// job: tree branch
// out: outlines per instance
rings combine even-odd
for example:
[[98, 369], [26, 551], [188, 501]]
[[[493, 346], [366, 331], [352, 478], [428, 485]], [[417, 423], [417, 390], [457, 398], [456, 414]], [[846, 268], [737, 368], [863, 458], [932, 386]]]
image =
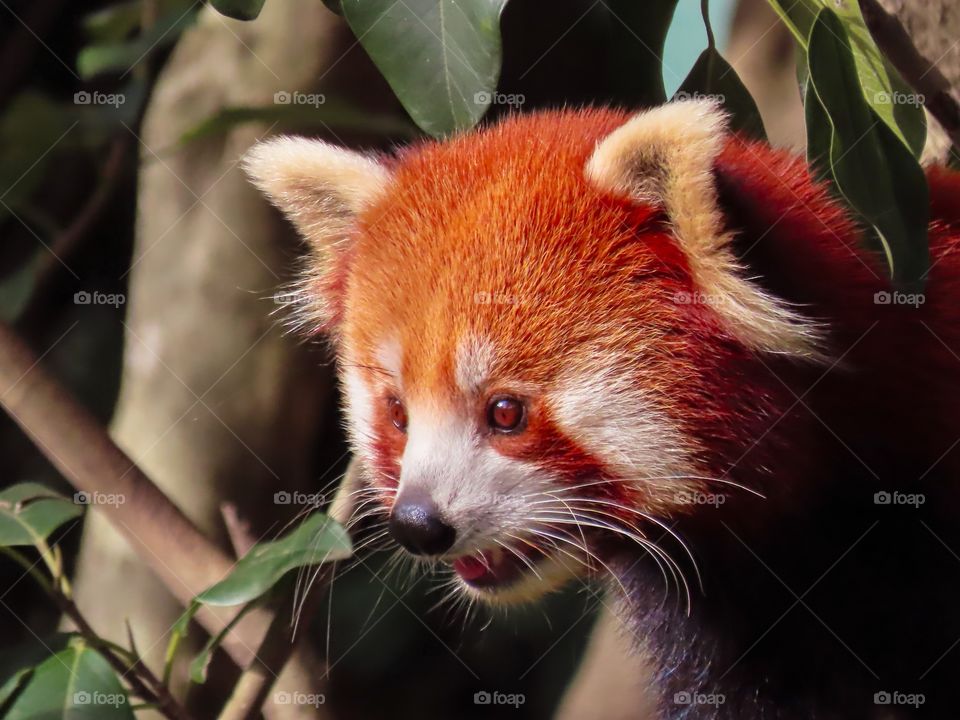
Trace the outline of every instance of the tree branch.
[[[228, 574], [234, 561], [202, 534], [113, 441], [95, 419], [40, 365], [39, 359], [6, 323], [0, 323], [0, 403], [55, 467], [78, 490], [93, 494], [112, 494], [123, 498], [123, 503], [95, 505], [101, 511], [174, 595], [186, 606], [193, 597]], [[223, 647], [238, 665], [245, 669], [255, 661], [254, 647], [262, 646], [261, 651], [275, 643], [283, 644], [285, 653], [271, 654], [268, 664], [277, 674], [295, 650], [286, 633], [265, 635], [269, 624], [277, 625], [268, 610], [251, 611], [224, 640]], [[220, 632], [237, 611], [203, 606], [196, 618], [211, 635]], [[302, 656], [297, 658], [298, 665], [310, 666]]]
[[956, 149], [960, 150], [960, 105], [952, 95], [950, 83], [931, 61], [924, 57], [917, 49], [908, 33], [895, 15], [889, 13], [875, 0], [859, 0], [860, 8], [867, 26], [878, 46], [900, 73], [906, 82], [922, 96], [925, 107], [944, 129]]

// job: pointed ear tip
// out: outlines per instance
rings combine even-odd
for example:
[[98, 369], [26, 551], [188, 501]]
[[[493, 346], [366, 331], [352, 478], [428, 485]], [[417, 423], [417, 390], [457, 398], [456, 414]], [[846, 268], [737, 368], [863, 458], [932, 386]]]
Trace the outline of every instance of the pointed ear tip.
[[290, 159], [298, 147], [302, 154], [303, 144], [313, 142], [307, 139], [290, 136], [279, 136], [257, 142], [245, 151], [241, 158], [240, 165], [245, 174], [258, 185], [262, 183], [281, 166]]

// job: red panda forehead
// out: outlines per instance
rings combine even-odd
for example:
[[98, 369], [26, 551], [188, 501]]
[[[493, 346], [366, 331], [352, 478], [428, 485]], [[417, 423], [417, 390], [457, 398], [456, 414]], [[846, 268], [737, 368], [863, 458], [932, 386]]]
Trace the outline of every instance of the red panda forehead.
[[654, 307], [657, 294], [663, 295], [662, 281], [682, 284], [687, 274], [683, 255], [659, 220], [658, 210], [602, 194], [584, 178], [584, 164], [598, 141], [624, 120], [620, 113], [595, 111], [540, 114], [512, 119], [490, 129], [402, 153], [386, 196], [363, 217], [354, 244], [346, 293], [344, 333], [366, 335], [356, 341], [374, 346], [387, 330], [402, 338], [411, 372], [430, 367], [437, 383], [450, 384], [457, 340], [473, 335], [485, 338], [498, 348], [503, 374], [546, 376], [568, 358], [571, 341], [588, 342], [605, 329], [597, 318], [624, 331], [635, 322], [637, 307]]

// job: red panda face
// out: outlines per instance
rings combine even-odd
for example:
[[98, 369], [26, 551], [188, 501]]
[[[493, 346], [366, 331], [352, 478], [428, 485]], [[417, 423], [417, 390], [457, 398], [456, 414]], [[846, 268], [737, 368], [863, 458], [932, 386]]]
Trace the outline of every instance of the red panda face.
[[[404, 151], [391, 166], [318, 143], [283, 140], [256, 149], [247, 166], [260, 185], [314, 243], [318, 257], [303, 286], [314, 300], [307, 319], [334, 331], [351, 442], [389, 518], [391, 533], [408, 551], [450, 564], [464, 589], [487, 600], [509, 602], [535, 597], [590, 569], [602, 569], [607, 538], [646, 542], [642, 525], [680, 510], [679, 496], [700, 487], [702, 449], [692, 406], [712, 389], [699, 361], [715, 342], [717, 353], [733, 339], [748, 347], [802, 353], [810, 335], [797, 319], [730, 271], [708, 174], [724, 119], [713, 106], [686, 102], [632, 119], [612, 110], [523, 116], [484, 131]], [[698, 292], [722, 292], [738, 310], [728, 318], [680, 299]], [[663, 128], [688, 129], [678, 137]]]

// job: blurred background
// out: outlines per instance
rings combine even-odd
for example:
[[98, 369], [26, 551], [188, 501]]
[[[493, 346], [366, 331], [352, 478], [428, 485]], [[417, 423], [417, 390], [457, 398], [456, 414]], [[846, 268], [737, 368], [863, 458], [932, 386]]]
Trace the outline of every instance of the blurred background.
[[[113, 438], [211, 539], [232, 551], [222, 507], [242, 521], [254, 539], [272, 537], [304, 507], [301, 498], [334, 487], [348, 464], [330, 359], [323, 345], [284, 334], [282, 289], [296, 270], [300, 249], [292, 231], [246, 182], [236, 163], [252, 142], [278, 132], [300, 132], [348, 146], [386, 150], [422, 136], [341, 17], [320, 0], [272, 0], [254, 22], [238, 22], [190, 0], [0, 0], [0, 311], [63, 383], [108, 427]], [[623, 660], [613, 623], [603, 619], [579, 676], [574, 677], [606, 602], [599, 588], [573, 588], [538, 608], [501, 614], [439, 606], [441, 579], [390, 572], [383, 555], [363, 553], [343, 569], [304, 631], [315, 649], [330, 718], [554, 716], [568, 686], [566, 717], [635, 715], [642, 700], [641, 669]], [[509, 2], [501, 19], [504, 59], [499, 91], [522, 97], [522, 110], [624, 100], [605, 69], [612, 62], [605, 39], [619, 22], [604, 3], [552, 0], [548, 11], [534, 3]], [[81, 607], [99, 632], [121, 642], [128, 617], [142, 653], [157, 664], [180, 605], [95, 510], [61, 537]], [[804, 134], [793, 39], [764, 0], [715, 0], [709, 5], [718, 47], [756, 98], [771, 143], [802, 149]], [[0, 669], [28, 653], [44, 654], [44, 641], [61, 626], [58, 611], [16, 565], [0, 558]], [[663, 82], [671, 96], [707, 43], [699, 1], [681, 0], [663, 52]], [[74, 493], [5, 415], [0, 418], [0, 486], [31, 480]], [[944, 58], [940, 65], [956, 86], [957, 48], [936, 38], [960, 37], [956, 4], [931, 2], [944, 11], [911, 22], [953, 26], [953, 32], [918, 30]], [[189, 689], [198, 717], [212, 716], [237, 671], [224, 657], [216, 657], [209, 683]], [[475, 692], [522, 693], [521, 708], [478, 706]], [[579, 704], [605, 687], [616, 694], [604, 709]], [[483, 122], [517, 109], [497, 104]]]

